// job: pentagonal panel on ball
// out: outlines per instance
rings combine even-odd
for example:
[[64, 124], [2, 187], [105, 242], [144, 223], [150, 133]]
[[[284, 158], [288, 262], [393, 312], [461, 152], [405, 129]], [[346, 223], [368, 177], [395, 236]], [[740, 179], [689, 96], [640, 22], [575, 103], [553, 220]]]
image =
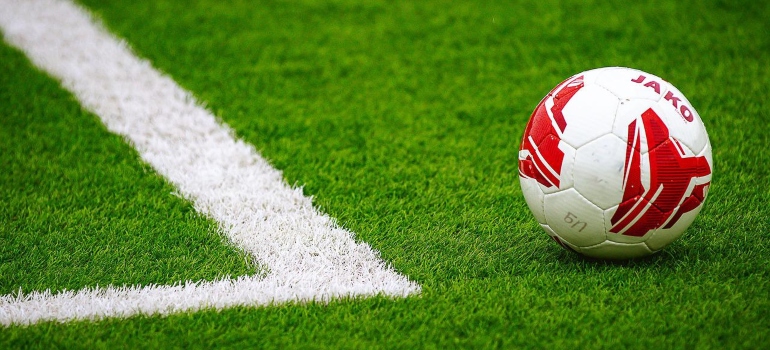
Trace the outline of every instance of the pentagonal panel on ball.
[[615, 115], [619, 102], [618, 98], [605, 89], [595, 85], [587, 85], [575, 93], [571, 100], [567, 103], [562, 112], [566, 122], [566, 127], [562, 135], [562, 140], [576, 149], [587, 143], [611, 132]]
[[545, 195], [544, 202], [544, 210], [547, 224], [564, 240], [573, 245], [580, 247], [588, 246], [597, 244], [605, 240], [605, 231], [603, 219], [603, 211], [598, 207], [587, 200], [573, 188], [559, 192]]
[[620, 203], [623, 195], [623, 183], [626, 155], [626, 143], [616, 136], [610, 133], [599, 138], [579, 148], [576, 153], [573, 169], [573, 187], [588, 200], [602, 209], [607, 209]]

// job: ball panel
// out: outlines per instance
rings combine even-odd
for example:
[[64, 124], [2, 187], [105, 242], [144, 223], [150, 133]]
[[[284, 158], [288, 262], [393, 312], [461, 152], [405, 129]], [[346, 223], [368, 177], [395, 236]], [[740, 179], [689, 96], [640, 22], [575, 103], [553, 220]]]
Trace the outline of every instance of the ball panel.
[[595, 85], [598, 78], [603, 75], [606, 71], [610, 71], [616, 69], [623, 69], [620, 67], [600, 67], [602, 68], [597, 68], [585, 71], [574, 75], [573, 77], [583, 76], [583, 80], [586, 86]]
[[528, 178], [520, 177], [520, 186], [526, 202], [529, 208], [534, 215], [538, 222], [542, 224], [546, 222], [543, 203], [544, 203], [544, 194], [540, 188], [536, 180]]
[[[608, 236], [611, 234], [616, 234], [639, 237], [643, 237], [647, 235], [664, 224], [666, 220], [665, 214], [654, 204], [655, 193], [647, 191], [641, 194], [627, 199], [620, 203], [614, 214], [610, 218], [611, 225], [608, 230]], [[652, 195], [652, 199], [648, 198]]]
[[519, 152], [519, 173], [520, 177], [533, 179], [547, 187], [558, 187], [561, 170], [561, 165], [563, 162], [563, 152], [560, 150], [558, 137], [552, 134], [547, 134], [537, 142], [532, 136], [526, 134], [522, 141], [521, 148]]
[[659, 102], [666, 105], [671, 110], [679, 114], [680, 118], [689, 122], [698, 122], [702, 124], [702, 121], [698, 113], [692, 106], [689, 100], [675, 86], [668, 82], [665, 82], [668, 91], [664, 94], [662, 94], [663, 98]]
[[[657, 114], [661, 114], [660, 106], [653, 101], [640, 99], [626, 101], [621, 101], [613, 124], [612, 133], [625, 142], [631, 142], [634, 147], [638, 147], [642, 153], [645, 153], [655, 146], [653, 140], [648, 140], [644, 127], [643, 117], [650, 109]], [[651, 148], [647, 143], [653, 143]], [[638, 135], [638, 139], [634, 138]]]
[[[663, 248], [671, 243], [682, 235], [692, 223], [699, 213], [702, 207], [702, 201], [697, 206], [689, 211], [683, 212], [681, 207], [678, 207], [671, 211], [682, 213], [673, 224], [669, 229], [666, 225], [652, 233], [646, 242], [650, 249], [656, 251]], [[673, 214], [671, 217], [675, 217]]]
[[607, 241], [594, 246], [581, 248], [581, 252], [586, 255], [591, 257], [605, 259], [625, 259], [642, 257], [654, 253], [643, 243], [637, 243], [633, 244], [619, 243], [611, 241]]
[[683, 145], [674, 139], [670, 139], [649, 152], [651, 179], [650, 189], [660, 192], [651, 200], [662, 212], [667, 212], [691, 198], [696, 197], [702, 200], [704, 186], [711, 181], [711, 168], [706, 157], [694, 155]]
[[545, 195], [544, 204], [544, 208], [547, 224], [565, 241], [578, 247], [588, 246], [598, 244], [606, 239], [602, 210], [587, 200], [574, 189], [568, 189], [560, 192]]
[[573, 169], [574, 188], [588, 200], [600, 208], [607, 209], [618, 204], [623, 198], [623, 178], [626, 153], [626, 143], [614, 134], [607, 134], [579, 148], [576, 153]]
[[566, 127], [562, 135], [562, 140], [576, 149], [587, 143], [601, 136], [611, 132], [613, 123], [619, 102], [618, 98], [602, 88], [595, 85], [588, 85], [578, 91], [564, 108], [563, 113], [566, 123]]
[[[621, 243], [631, 244], [636, 243], [641, 243], [647, 240], [648, 235], [639, 237], [640, 236], [626, 235], [614, 232], [608, 229], [607, 235], [607, 239], [614, 242]], [[612, 229], [613, 225], [611, 219], [616, 213], [619, 206], [617, 205], [604, 211], [604, 215], [605, 227]]]
[[[701, 151], [709, 141], [707, 133], [703, 124], [692, 107], [689, 109], [693, 111], [694, 120], [690, 121], [685, 120], [681, 115], [678, 109], [674, 108], [669, 101], [662, 100], [658, 102], [660, 108], [656, 109], [667, 128], [670, 136], [676, 139], [683, 144], [687, 146], [693, 153]], [[681, 106], [685, 106], [682, 102], [677, 104]]]
[[561, 191], [573, 187], [574, 179], [572, 175], [575, 158], [575, 149], [563, 142], [559, 142], [558, 147], [563, 156], [562, 162], [559, 167], [559, 171], [557, 176], [559, 184], [559, 186], [546, 186], [541, 183], [538, 184], [542, 192], [547, 194]]
[[558, 133], [553, 126], [552, 122], [545, 111], [543, 105], [542, 101], [531, 117], [524, 135], [524, 140], [531, 139], [532, 144], [540, 145], [546, 137], [556, 137], [558, 140]]
[[642, 99], [654, 101], [658, 101], [667, 91], [668, 85], [661, 79], [653, 75], [634, 69], [619, 67], [605, 70], [596, 80], [596, 84], [606, 89], [622, 100], [629, 100]]
[[706, 160], [711, 170], [710, 174], [704, 178], [698, 179], [698, 184], [702, 184], [705, 181], [711, 182], [714, 170], [714, 165], [712, 153], [712, 148], [710, 142], [707, 142], [703, 150], [698, 153], [698, 157], [704, 157]]

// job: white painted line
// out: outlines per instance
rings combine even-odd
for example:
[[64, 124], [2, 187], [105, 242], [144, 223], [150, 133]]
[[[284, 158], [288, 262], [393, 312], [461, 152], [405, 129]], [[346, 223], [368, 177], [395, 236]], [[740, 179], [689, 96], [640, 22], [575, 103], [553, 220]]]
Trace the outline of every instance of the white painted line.
[[336, 225], [333, 219], [319, 212], [301, 190], [288, 186], [279, 171], [273, 168], [248, 144], [235, 138], [231, 130], [198, 104], [189, 93], [151, 67], [150, 63], [136, 57], [126, 45], [95, 23], [87, 12], [69, 1], [51, 0], [0, 0], [0, 26], [7, 42], [25, 52], [34, 64], [62, 82], [86, 107], [100, 117], [109, 130], [123, 136], [136, 148], [143, 159], [179, 189], [180, 193], [192, 202], [198, 211], [213, 218], [231, 241], [253, 256], [269, 272], [263, 277], [245, 277], [229, 280], [178, 285], [96, 289], [55, 294], [34, 292], [26, 295], [8, 295], [0, 297], [0, 324], [29, 324], [46, 320], [100, 319], [106, 317], [125, 317], [137, 314], [165, 314], [211, 307], [222, 308], [240, 305], [264, 305], [289, 301], [326, 300], [334, 297], [375, 295], [402, 296], [419, 293], [420, 287], [392, 269], [366, 243], [356, 243], [352, 233]]

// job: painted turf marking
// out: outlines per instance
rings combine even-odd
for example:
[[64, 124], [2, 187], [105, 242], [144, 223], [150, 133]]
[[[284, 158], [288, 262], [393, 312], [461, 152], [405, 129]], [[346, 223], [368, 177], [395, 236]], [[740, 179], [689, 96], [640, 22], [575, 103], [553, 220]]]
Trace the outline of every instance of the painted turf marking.
[[51, 320], [63, 322], [76, 319], [99, 319], [107, 317], [126, 317], [137, 314], [160, 315], [206, 308], [223, 308], [242, 305], [264, 305], [292, 301], [325, 300], [336, 297], [373, 295], [404, 296], [419, 293], [420, 287], [388, 266], [368, 244], [355, 242], [352, 233], [336, 225], [333, 219], [317, 210], [301, 190], [287, 185], [279, 171], [273, 168], [248, 144], [234, 137], [231, 129], [217, 121], [213, 115], [197, 104], [191, 94], [154, 69], [149, 62], [136, 57], [128, 46], [94, 22], [88, 12], [67, 0], [0, 0], [0, 26], [7, 42], [25, 52], [35, 65], [57, 79], [76, 96], [84, 107], [98, 115], [109, 130], [126, 138], [144, 160], [176, 187], [202, 213], [215, 219], [224, 233], [234, 244], [243, 249], [268, 271], [266, 275], [215, 281], [187, 282], [173, 286], [111, 287], [54, 293], [46, 292], [0, 296], [0, 325], [27, 324]]

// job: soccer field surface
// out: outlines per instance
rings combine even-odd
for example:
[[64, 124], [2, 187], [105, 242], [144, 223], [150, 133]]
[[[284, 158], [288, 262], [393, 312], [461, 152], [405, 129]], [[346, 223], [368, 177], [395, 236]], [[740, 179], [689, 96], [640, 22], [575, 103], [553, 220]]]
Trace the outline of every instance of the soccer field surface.
[[[413, 348], [463, 347], [610, 348], [761, 348], [770, 346], [770, 214], [768, 114], [764, 105], [770, 98], [770, 5], [762, 2], [662, 1], [653, 4], [529, 1], [506, 5], [483, 2], [277, 1], [86, 1], [78, 2], [143, 59], [178, 83], [262, 156], [319, 209], [355, 235], [357, 244], [370, 246], [389, 267], [419, 287], [407, 296], [363, 295], [308, 302], [288, 296], [290, 302], [173, 313], [0, 327], [0, 348], [188, 347]], [[143, 159], [132, 143], [113, 133], [55, 78], [35, 67], [24, 53], [3, 40], [0, 51], [0, 296], [126, 286], [152, 287], [265, 276], [272, 273], [264, 257], [250, 255], [218, 226], [216, 214], [198, 212], [184, 193]], [[656, 74], [676, 85], [700, 112], [714, 150], [714, 176], [704, 208], [683, 237], [652, 257], [617, 263], [585, 259], [552, 243], [529, 211], [519, 189], [517, 154], [521, 136], [532, 109], [553, 86], [575, 73], [602, 66], [628, 66]]]

